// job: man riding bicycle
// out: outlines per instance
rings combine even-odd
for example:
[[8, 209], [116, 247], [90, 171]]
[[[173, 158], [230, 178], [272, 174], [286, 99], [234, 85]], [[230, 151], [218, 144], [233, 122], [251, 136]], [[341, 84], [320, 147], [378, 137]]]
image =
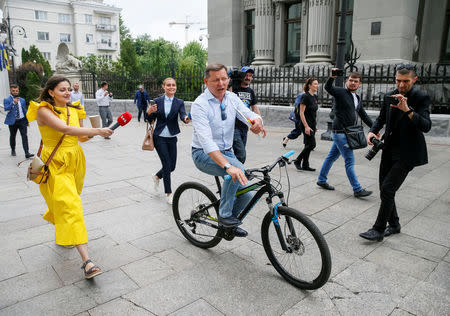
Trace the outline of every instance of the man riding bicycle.
[[246, 117], [252, 122], [251, 131], [256, 134], [263, 132], [264, 137], [266, 133], [261, 117], [246, 107], [236, 94], [227, 91], [229, 79], [226, 67], [218, 63], [212, 63], [207, 66], [205, 70], [204, 82], [207, 88], [193, 103], [191, 109], [192, 122], [193, 126], [192, 157], [195, 165], [201, 171], [214, 176], [222, 176], [229, 174], [232, 178], [223, 182], [219, 210], [219, 223], [228, 227], [236, 227], [236, 236], [247, 236], [247, 231], [237, 227], [242, 222], [236, 217], [251, 198], [251, 193], [242, 194], [237, 199], [235, 196], [236, 192], [247, 183], [247, 179], [243, 171], [245, 166], [237, 159], [232, 151], [234, 128], [236, 118], [248, 124]]

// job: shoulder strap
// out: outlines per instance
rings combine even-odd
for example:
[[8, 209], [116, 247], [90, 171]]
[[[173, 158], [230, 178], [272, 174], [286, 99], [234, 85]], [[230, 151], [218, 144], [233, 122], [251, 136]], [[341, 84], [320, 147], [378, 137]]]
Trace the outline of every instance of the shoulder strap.
[[[63, 134], [60, 139], [58, 143], [55, 147], [48, 159], [44, 166], [46, 166], [48, 167], [51, 161], [57, 150], [61, 144], [66, 134]], [[70, 115], [69, 107], [67, 105], [67, 125], [69, 125], [69, 121]], [[41, 141], [42, 143], [42, 140]]]

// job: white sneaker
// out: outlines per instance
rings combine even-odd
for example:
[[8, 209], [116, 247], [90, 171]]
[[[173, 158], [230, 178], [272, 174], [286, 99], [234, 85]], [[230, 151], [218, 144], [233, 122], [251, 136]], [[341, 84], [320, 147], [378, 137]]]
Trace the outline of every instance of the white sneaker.
[[166, 200], [169, 205], [172, 205], [173, 201], [173, 195], [172, 194], [168, 196], [166, 196]]
[[152, 177], [154, 184], [154, 190], [157, 192], [159, 190], [159, 186], [160, 180], [156, 175], [153, 175]]

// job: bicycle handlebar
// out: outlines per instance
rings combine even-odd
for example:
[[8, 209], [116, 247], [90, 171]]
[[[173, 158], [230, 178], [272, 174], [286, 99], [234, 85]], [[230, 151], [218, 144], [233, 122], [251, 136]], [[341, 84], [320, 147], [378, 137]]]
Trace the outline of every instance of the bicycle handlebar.
[[[272, 165], [261, 168], [248, 169], [244, 170], [245, 173], [247, 177], [252, 173], [255, 172], [259, 172], [263, 173], [266, 172], [270, 172], [280, 161], [287, 160], [288, 157], [292, 156], [295, 152], [296, 151], [291, 150], [285, 154], [276, 159], [276, 160]], [[225, 181], [226, 180], [233, 178], [228, 174], [224, 176]]]

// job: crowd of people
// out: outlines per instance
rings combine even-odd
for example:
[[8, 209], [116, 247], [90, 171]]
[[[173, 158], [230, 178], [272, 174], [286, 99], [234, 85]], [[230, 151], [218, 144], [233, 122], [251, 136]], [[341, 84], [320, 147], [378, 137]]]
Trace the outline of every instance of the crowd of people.
[[[198, 170], [210, 175], [223, 177], [228, 174], [230, 178], [224, 178], [220, 199], [219, 214], [219, 224], [228, 227], [235, 227], [236, 236], [247, 237], [247, 232], [240, 227], [239, 214], [252, 196], [250, 192], [235, 197], [235, 192], [248, 183], [245, 173], [247, 135], [248, 131], [265, 136], [266, 132], [258, 106], [256, 94], [250, 87], [255, 71], [249, 67], [242, 67], [243, 77], [238, 88], [230, 91], [230, 78], [226, 66], [213, 62], [206, 67], [204, 75], [205, 91], [192, 103], [190, 115], [186, 113], [184, 101], [175, 96], [177, 88], [175, 78], [166, 78], [162, 85], [165, 94], [152, 100], [141, 85], [135, 93], [134, 102], [137, 108], [139, 122], [141, 117], [150, 124], [156, 122], [153, 136], [155, 148], [163, 166], [153, 175], [154, 189], [158, 190], [162, 179], [168, 205], [172, 203], [171, 173], [175, 171], [177, 156], [177, 136], [180, 132], [178, 118], [187, 125], [192, 119], [193, 131], [191, 146], [193, 163]], [[7, 113], [5, 124], [9, 125], [11, 153], [15, 157], [15, 139], [19, 129], [26, 158], [34, 157], [28, 150], [27, 130], [28, 122], [37, 121], [43, 144], [43, 150], [38, 153], [44, 162], [51, 156], [49, 167], [50, 173], [47, 181], [40, 183], [38, 187], [48, 206], [43, 218], [55, 226], [55, 243], [65, 247], [76, 247], [83, 262], [82, 267], [86, 278], [91, 278], [101, 273], [101, 268], [94, 264], [89, 256], [87, 244], [88, 240], [80, 195], [82, 190], [86, 167], [85, 157], [79, 142], [84, 142], [97, 135], [109, 140], [114, 131], [108, 127], [112, 122], [110, 103], [113, 96], [106, 82], [102, 82], [95, 95], [102, 123], [102, 128], [83, 128], [83, 120], [86, 116], [83, 96], [79, 90], [79, 83], [74, 83], [72, 91], [70, 81], [62, 75], [53, 75], [47, 82], [37, 102], [31, 102], [27, 109], [16, 85], [11, 85], [11, 94], [4, 102]], [[395, 203], [395, 195], [409, 173], [413, 168], [427, 163], [427, 151], [424, 135], [431, 127], [429, 108], [431, 100], [425, 93], [414, 86], [417, 76], [412, 65], [399, 65], [396, 70], [396, 90], [387, 93], [377, 119], [373, 122], [367, 114], [357, 91], [361, 84], [361, 73], [350, 72], [343, 87], [335, 87], [334, 82], [336, 76], [332, 74], [325, 84], [325, 90], [334, 97], [334, 114], [331, 148], [321, 167], [316, 184], [327, 191], [336, 189], [328, 182], [328, 174], [334, 162], [342, 155], [344, 159], [346, 173], [356, 198], [364, 198], [372, 193], [361, 186], [355, 173], [353, 151], [349, 146], [345, 130], [360, 119], [371, 128], [366, 140], [371, 146], [376, 139], [384, 141], [379, 174], [380, 197], [381, 201], [378, 215], [372, 228], [360, 234], [362, 238], [380, 242], [385, 236], [400, 233], [401, 227]], [[304, 148], [293, 162], [297, 170], [312, 172], [316, 170], [310, 166], [309, 156], [316, 146], [316, 142], [319, 81], [313, 77], [306, 79], [303, 91], [295, 101], [297, 121], [294, 129], [282, 142], [283, 146], [303, 133]], [[57, 142], [62, 141], [62, 146], [53, 154]], [[380, 132], [384, 126], [385, 132], [381, 139]]]

